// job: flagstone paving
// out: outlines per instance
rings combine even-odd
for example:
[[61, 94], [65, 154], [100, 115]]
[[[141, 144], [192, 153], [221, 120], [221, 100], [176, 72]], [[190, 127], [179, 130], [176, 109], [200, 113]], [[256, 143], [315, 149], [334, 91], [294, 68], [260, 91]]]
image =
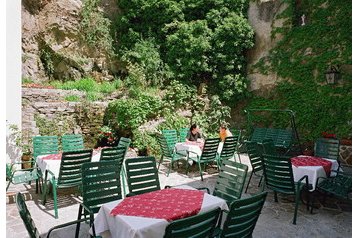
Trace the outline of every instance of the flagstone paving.
[[[315, 197], [313, 214], [307, 211], [305, 206], [301, 204], [299, 207], [297, 219], [297, 226], [292, 224], [294, 205], [294, 197], [289, 197], [279, 196], [279, 203], [274, 203], [273, 192], [269, 190], [269, 192], [264, 206], [252, 237], [270, 237], [281, 238], [294, 237], [329, 237], [335, 238], [344, 237], [352, 237], [352, 209], [351, 202], [347, 201], [342, 201], [328, 197], [325, 202], [322, 195], [316, 192], [312, 195]], [[15, 201], [15, 194], [20, 191], [25, 194], [26, 203], [34, 221], [41, 234], [45, 234], [51, 227], [77, 219], [78, 204], [81, 200], [77, 196], [76, 191], [72, 189], [61, 191], [59, 195], [59, 219], [54, 219], [53, 202], [51, 196], [44, 207], [41, 203], [42, 200], [40, 195], [35, 193], [35, 187], [33, 182], [31, 185], [26, 184], [15, 185], [11, 185], [7, 193], [6, 216], [6, 237], [11, 238], [20, 238], [29, 237], [26, 231], [24, 224], [19, 216]], [[159, 174], [160, 178], [161, 188], [168, 184], [172, 186], [185, 184], [194, 187], [208, 187], [212, 192], [218, 174], [215, 167], [208, 167], [207, 171], [204, 175], [204, 181], [200, 181], [200, 175], [195, 165], [191, 167], [188, 175], [185, 175], [185, 166], [175, 167], [168, 177], [166, 177], [167, 166], [161, 165]], [[62, 229], [57, 232], [53, 233], [53, 237], [69, 238], [74, 236], [75, 226]], [[246, 197], [261, 190], [258, 186], [259, 178], [254, 175], [247, 193], [242, 196]], [[89, 226], [82, 223], [80, 237], [89, 237], [88, 232]], [[249, 161], [246, 155], [241, 155], [242, 162], [249, 165]]]

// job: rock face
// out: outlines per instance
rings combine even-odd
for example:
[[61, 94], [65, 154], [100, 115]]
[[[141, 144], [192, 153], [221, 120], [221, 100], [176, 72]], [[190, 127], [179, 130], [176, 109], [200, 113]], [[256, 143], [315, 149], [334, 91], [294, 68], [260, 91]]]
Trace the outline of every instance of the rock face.
[[[79, 0], [24, 0], [22, 3], [22, 45], [23, 57], [22, 72], [23, 78], [28, 78], [35, 82], [47, 81], [50, 78], [61, 80], [74, 80], [89, 76], [93, 73], [100, 79], [110, 79], [119, 72], [120, 68], [118, 63], [104, 50], [89, 46], [83, 39], [83, 35], [80, 24], [81, 20], [81, 11], [83, 7], [83, 1]], [[107, 17], [117, 14], [119, 10], [116, 7], [116, 0], [102, 0], [100, 6], [112, 8]]]
[[248, 65], [248, 77], [250, 82], [249, 89], [251, 91], [256, 91], [257, 93], [261, 93], [274, 86], [279, 79], [275, 73], [270, 72], [266, 75], [260, 73], [254, 70], [253, 65], [257, 63], [262, 58], [268, 55], [270, 51], [283, 36], [277, 35], [273, 40], [271, 37], [271, 32], [274, 27], [281, 26], [284, 20], [280, 19], [276, 19], [277, 15], [287, 8], [287, 5], [280, 0], [260, 0], [258, 1], [250, 1], [250, 4], [248, 12], [248, 19], [255, 32], [255, 44], [253, 49], [249, 50], [247, 55]]

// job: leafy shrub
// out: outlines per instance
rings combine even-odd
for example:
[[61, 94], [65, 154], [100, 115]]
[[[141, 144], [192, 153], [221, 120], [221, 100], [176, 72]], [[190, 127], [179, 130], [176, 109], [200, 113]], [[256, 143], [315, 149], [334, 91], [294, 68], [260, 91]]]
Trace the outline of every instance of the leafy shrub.
[[66, 102], [67, 101], [74, 102], [80, 101], [80, 97], [77, 95], [69, 95], [65, 97]]
[[196, 93], [195, 89], [191, 86], [181, 83], [180, 82], [176, 80], [172, 80], [168, 86], [166, 88], [166, 93], [164, 97], [163, 96], [163, 101], [165, 101], [166, 108], [168, 108], [172, 111], [174, 111], [180, 108], [182, 108], [186, 109], [191, 108], [193, 99], [197, 98], [196, 97]]

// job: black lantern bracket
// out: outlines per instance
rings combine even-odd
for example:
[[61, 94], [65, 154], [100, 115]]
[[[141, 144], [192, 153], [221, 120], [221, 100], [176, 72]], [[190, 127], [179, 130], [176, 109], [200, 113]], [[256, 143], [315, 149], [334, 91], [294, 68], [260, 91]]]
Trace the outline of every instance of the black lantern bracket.
[[338, 81], [340, 77], [340, 73], [339, 68], [338, 66], [330, 65], [325, 73], [326, 79], [327, 84], [331, 84], [332, 85], [337, 84]]

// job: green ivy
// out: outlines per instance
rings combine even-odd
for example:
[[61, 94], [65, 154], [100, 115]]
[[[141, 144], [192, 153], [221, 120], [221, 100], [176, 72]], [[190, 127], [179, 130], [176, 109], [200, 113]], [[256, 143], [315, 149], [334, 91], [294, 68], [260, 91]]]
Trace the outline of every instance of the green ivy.
[[[278, 33], [284, 35], [282, 39], [266, 58], [261, 59], [255, 66], [261, 73], [276, 72], [279, 77], [283, 79], [267, 97], [254, 97], [249, 103], [248, 108], [279, 108], [284, 109], [288, 108], [296, 112], [296, 123], [300, 137], [304, 140], [316, 140], [324, 131], [334, 133], [339, 137], [351, 137], [352, 117], [352, 76], [349, 68], [352, 64], [352, 10], [351, 1], [333, 0], [329, 1], [321, 0], [303, 0], [300, 5], [295, 5], [295, 1], [284, 1], [290, 5], [280, 16], [286, 20], [284, 26], [273, 30], [273, 38]], [[325, 72], [330, 65], [340, 65], [342, 77], [337, 85], [328, 85], [325, 81]], [[306, 23], [303, 27], [298, 21], [303, 13], [306, 17]], [[274, 123], [274, 119], [269, 122]]]

